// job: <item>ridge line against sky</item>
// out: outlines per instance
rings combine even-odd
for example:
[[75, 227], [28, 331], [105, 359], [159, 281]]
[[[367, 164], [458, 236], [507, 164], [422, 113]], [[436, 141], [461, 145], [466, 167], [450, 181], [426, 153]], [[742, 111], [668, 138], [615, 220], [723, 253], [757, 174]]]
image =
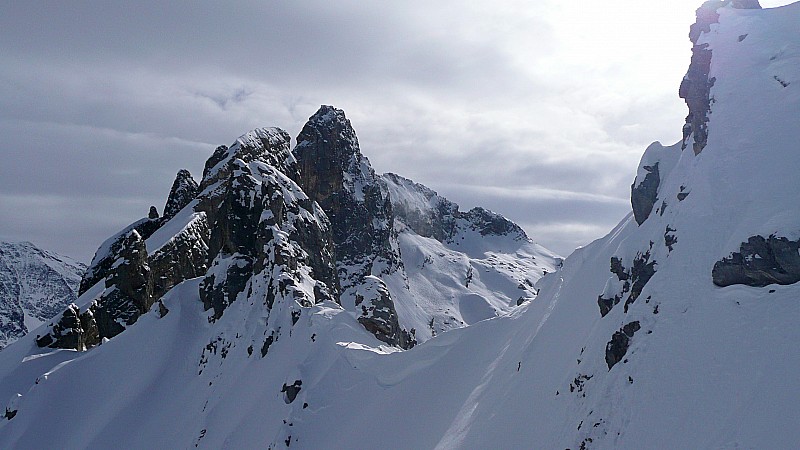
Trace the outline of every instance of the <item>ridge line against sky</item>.
[[[606, 233], [631, 209], [627, 198], [637, 163], [646, 146], [657, 139], [666, 145], [679, 141], [686, 108], [676, 92], [690, 59], [689, 27], [701, 0], [668, 2], [621, 0], [585, 3], [544, 0], [532, 4], [521, 1], [362, 2], [354, 0], [294, 2], [164, 3], [146, 0], [134, 5], [110, 2], [6, 2], [0, 5], [0, 48], [5, 58], [0, 70], [0, 134], [3, 138], [0, 182], [0, 240], [25, 240], [87, 262], [103, 239], [146, 214], [151, 203], [161, 210], [177, 170], [187, 167], [197, 179], [213, 149], [256, 127], [279, 126], [295, 136], [321, 103], [343, 108], [358, 134], [362, 150], [378, 173], [393, 172], [428, 186], [464, 207], [485, 206], [520, 224], [536, 242], [564, 255]], [[764, 7], [784, 5], [788, 1], [761, 1]]]

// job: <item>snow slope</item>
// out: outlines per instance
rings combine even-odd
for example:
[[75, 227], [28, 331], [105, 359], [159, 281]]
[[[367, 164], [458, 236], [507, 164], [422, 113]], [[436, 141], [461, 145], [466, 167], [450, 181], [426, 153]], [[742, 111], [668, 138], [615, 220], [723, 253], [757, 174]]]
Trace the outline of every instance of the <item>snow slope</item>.
[[7, 242], [0, 242], [0, 350], [4, 347], [62, 311], [64, 307], [77, 298], [77, 292], [81, 277], [86, 269], [85, 265], [70, 258], [40, 249], [28, 242], [11, 243]]
[[523, 302], [536, 298], [535, 284], [545, 274], [556, 270], [561, 258], [531, 240], [522, 229], [503, 217], [480, 208], [467, 212], [460, 211], [458, 205], [440, 196], [426, 187], [394, 174], [384, 174], [381, 180], [392, 202], [403, 270], [382, 276], [395, 301], [401, 325], [408, 329], [415, 328], [418, 341], [422, 342], [437, 334], [505, 314]]
[[[800, 111], [800, 3], [769, 10], [720, 9], [720, 19], [700, 36], [713, 52], [710, 76], [715, 78], [707, 144], [700, 153], [653, 144], [642, 159], [642, 166], [665, 160], [652, 210], [640, 226], [631, 214], [607, 235], [570, 255], [559, 270], [540, 280], [538, 297], [505, 315], [449, 331], [404, 352], [382, 345], [345, 310], [329, 300], [303, 309], [292, 326], [283, 315], [283, 334], [263, 357], [248, 345], [279, 312], [266, 312], [258, 302], [234, 301], [215, 322], [198, 297], [199, 278], [182, 282], [162, 299], [169, 313], [149, 312], [125, 332], [86, 353], [37, 349], [30, 334], [0, 353], [0, 398], [7, 399], [6, 420], [0, 420], [0, 448], [381, 448], [786, 448], [798, 448], [797, 420], [800, 416], [800, 386], [796, 381], [799, 360], [800, 284], [715, 286], [712, 269], [754, 235], [800, 238], [800, 215], [797, 208], [800, 129], [796, 126]], [[450, 250], [447, 242], [415, 244], [421, 252]], [[481, 319], [480, 307], [466, 315]], [[430, 239], [408, 234], [406, 240]]]

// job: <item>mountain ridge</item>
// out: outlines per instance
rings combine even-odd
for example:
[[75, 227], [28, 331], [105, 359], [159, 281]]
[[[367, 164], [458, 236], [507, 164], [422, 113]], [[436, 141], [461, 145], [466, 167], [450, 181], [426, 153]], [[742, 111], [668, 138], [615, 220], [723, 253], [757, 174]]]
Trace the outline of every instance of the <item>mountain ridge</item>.
[[[401, 258], [393, 265], [337, 264], [337, 242], [325, 211], [274, 165], [258, 159], [236, 158], [226, 148], [213, 153], [209, 169], [225, 168], [227, 176], [202, 186], [205, 197], [176, 215], [169, 224], [189, 224], [200, 202], [210, 229], [207, 247], [219, 249], [205, 274], [179, 281], [122, 333], [86, 352], [40, 349], [31, 335], [0, 352], [0, 399], [7, 399], [6, 420], [0, 420], [0, 447], [106, 448], [124, 442], [128, 447], [269, 448], [662, 448], [794, 448], [800, 405], [800, 389], [789, 374], [796, 373], [800, 285], [774, 275], [794, 273], [795, 241], [800, 242], [800, 219], [796, 208], [800, 98], [800, 41], [796, 34], [800, 3], [772, 10], [734, 7], [753, 3], [720, 1], [703, 4], [697, 22], [712, 8], [719, 19], [703, 27], [692, 42], [710, 51], [708, 111], [685, 140], [668, 147], [655, 142], [644, 152], [631, 189], [632, 211], [609, 234], [576, 251], [562, 262], [516, 235], [481, 234], [496, 229], [491, 214], [475, 218], [414, 183], [396, 176], [377, 177], [360, 164], [332, 165], [331, 191], [372, 219], [393, 210], [394, 222], [358, 223], [360, 230], [391, 230], [378, 248]], [[261, 144], [278, 147], [278, 164], [299, 178], [304, 166], [278, 138]], [[339, 304], [312, 267], [315, 263], [346, 278]], [[41, 418], [71, 411], [81, 404], [82, 416], [76, 421], [45, 421]], [[125, 237], [140, 258], [147, 240], [132, 229]], [[396, 331], [413, 329], [418, 344], [404, 351]], [[144, 267], [127, 256], [108, 267]], [[328, 136], [350, 135], [344, 120]], [[83, 294], [91, 299], [106, 287], [97, 283]], [[373, 250], [371, 245], [356, 248], [354, 261]], [[527, 284], [519, 275], [537, 276], [545, 270], [550, 273]], [[517, 302], [510, 293], [534, 294]], [[720, 262], [725, 276], [713, 275]], [[307, 239], [293, 239], [304, 228]]]

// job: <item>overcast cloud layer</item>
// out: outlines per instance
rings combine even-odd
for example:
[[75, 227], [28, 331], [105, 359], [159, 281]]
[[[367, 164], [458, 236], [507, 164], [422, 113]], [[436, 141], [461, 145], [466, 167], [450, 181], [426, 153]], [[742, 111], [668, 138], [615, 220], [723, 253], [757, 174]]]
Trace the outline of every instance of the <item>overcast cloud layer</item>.
[[340, 0], [182, 3], [143, 0], [135, 2], [0, 2], [0, 157], [0, 240], [27, 240], [87, 262], [103, 239], [146, 213], [152, 203], [161, 211], [176, 171], [187, 167], [198, 180], [205, 160], [217, 145], [230, 143], [254, 127], [279, 126], [295, 136], [321, 103], [344, 109], [358, 133], [362, 150], [378, 172], [395, 172], [427, 185], [465, 208], [481, 205], [501, 213], [523, 226], [534, 240], [564, 255], [604, 234], [630, 211], [628, 192], [641, 153], [654, 139], [670, 145], [678, 140], [686, 109], [676, 92], [689, 61], [688, 29], [699, 1], [611, 0], [605, 2], [416, 0], [388, 1]]

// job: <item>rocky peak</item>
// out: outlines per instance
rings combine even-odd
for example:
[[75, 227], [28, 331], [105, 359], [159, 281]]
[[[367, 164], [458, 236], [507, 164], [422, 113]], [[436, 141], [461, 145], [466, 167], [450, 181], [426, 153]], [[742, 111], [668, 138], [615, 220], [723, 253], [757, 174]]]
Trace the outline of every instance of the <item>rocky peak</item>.
[[[352, 169], [361, 169], [361, 162], [367, 160], [361, 154], [357, 137], [353, 128], [343, 111], [330, 106], [321, 106], [317, 112], [311, 116], [297, 137], [297, 144], [293, 152], [299, 163], [299, 185], [327, 210], [326, 205], [336, 204], [336, 197], [343, 189], [354, 190], [353, 181], [344, 175]], [[366, 161], [367, 171], [366, 177], [369, 177], [371, 169]]]
[[[290, 151], [288, 134], [279, 128], [261, 128], [242, 135], [232, 146], [218, 146], [205, 165], [201, 193], [187, 170], [178, 173], [165, 208], [169, 215], [156, 219], [143, 219], [127, 227], [102, 245], [81, 285], [89, 306], [69, 311], [51, 324], [49, 332], [36, 340], [40, 346], [82, 349], [93, 346], [120, 333], [146, 313], [173, 287], [187, 279], [201, 277], [199, 296], [206, 310], [211, 310], [209, 320], [216, 321], [241, 296], [263, 304], [268, 314], [274, 307], [283, 311], [270, 320], [269, 341], [278, 340], [283, 322], [300, 316], [300, 309], [326, 300], [338, 301], [338, 283], [333, 256], [333, 247], [328, 220], [323, 210], [306, 195], [292, 179], [297, 177], [295, 160]], [[163, 317], [169, 310], [160, 302], [157, 311]]]
[[379, 275], [372, 270], [379, 267], [378, 272], [395, 270], [399, 257], [392, 241], [393, 229], [393, 212], [388, 196], [383, 193], [377, 178], [367, 158], [361, 154], [355, 131], [343, 111], [329, 106], [322, 106], [309, 120], [297, 138], [297, 144], [293, 152], [298, 164], [297, 181], [301, 188], [325, 210], [331, 222], [337, 262], [339, 266], [340, 281], [344, 290], [359, 284], [366, 275]]
[[[396, 272], [402, 265], [397, 238], [394, 228], [394, 215], [389, 195], [385, 193], [367, 158], [362, 155], [354, 129], [342, 110], [323, 105], [308, 121], [297, 138], [297, 145], [293, 151], [298, 167], [296, 181], [309, 196], [320, 205], [330, 219], [339, 282], [342, 289], [343, 305], [354, 305], [356, 296], [370, 282], [367, 277], [384, 275]], [[392, 345], [408, 347], [414, 343], [397, 324], [397, 313], [388, 290], [372, 298], [376, 303], [368, 310], [371, 318], [362, 320], [362, 324], [379, 339]], [[375, 321], [372, 312], [380, 311], [380, 320]], [[380, 322], [388, 326], [372, 326]]]
[[[211, 267], [200, 286], [200, 295], [206, 309], [214, 309], [214, 319], [220, 318], [225, 310], [249, 286], [258, 285], [266, 307], [271, 310], [277, 298], [295, 299], [289, 303], [307, 307], [325, 300], [338, 300], [338, 282], [335, 271], [328, 219], [325, 214], [300, 188], [291, 178], [297, 178], [296, 162], [290, 150], [290, 136], [280, 128], [261, 128], [245, 134], [229, 147], [218, 147], [207, 163], [196, 209], [207, 214], [211, 235], [208, 253]], [[300, 285], [313, 287], [310, 292]]]
[[178, 171], [172, 186], [166, 203], [164, 209], [164, 217], [166, 221], [170, 219], [193, 200], [197, 196], [199, 187], [188, 170], [182, 169]]

